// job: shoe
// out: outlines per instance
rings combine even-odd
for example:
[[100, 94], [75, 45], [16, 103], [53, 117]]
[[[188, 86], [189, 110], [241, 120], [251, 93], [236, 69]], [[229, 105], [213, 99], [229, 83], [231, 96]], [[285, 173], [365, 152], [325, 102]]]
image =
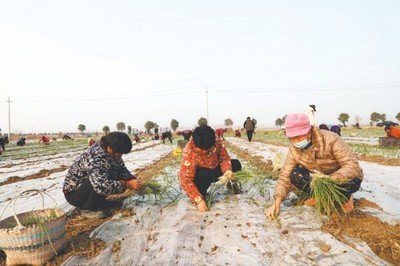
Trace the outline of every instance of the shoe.
[[314, 198], [310, 198], [306, 200], [303, 202], [304, 205], [309, 206], [316, 206], [316, 200]]
[[353, 211], [354, 209], [354, 200], [352, 195], [351, 195], [348, 201], [342, 204], [343, 211], [346, 213], [349, 213]]
[[96, 211], [84, 210], [80, 210], [80, 216], [87, 219], [103, 219], [107, 217], [108, 216], [106, 212], [102, 211]]

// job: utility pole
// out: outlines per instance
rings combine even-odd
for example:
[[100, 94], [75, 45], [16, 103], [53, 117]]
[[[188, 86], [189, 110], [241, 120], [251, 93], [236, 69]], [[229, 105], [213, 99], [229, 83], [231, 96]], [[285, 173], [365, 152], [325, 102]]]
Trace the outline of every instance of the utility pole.
[[206, 99], [206, 108], [207, 120], [209, 124], [209, 116], [208, 101], [208, 89], [209, 88], [205, 87]]
[[8, 136], [11, 142], [11, 120], [10, 107], [10, 103], [12, 103], [12, 100], [11, 102], [10, 98], [9, 96], [7, 101], [6, 101], [8, 104]]

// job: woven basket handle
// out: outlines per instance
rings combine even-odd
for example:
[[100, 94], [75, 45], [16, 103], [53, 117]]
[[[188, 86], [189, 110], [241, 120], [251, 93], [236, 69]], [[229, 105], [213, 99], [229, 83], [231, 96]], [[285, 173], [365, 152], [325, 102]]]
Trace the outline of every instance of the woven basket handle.
[[16, 214], [15, 210], [15, 206], [18, 198], [24, 194], [31, 192], [36, 192], [41, 195], [42, 199], [42, 207], [43, 211], [45, 209], [44, 202], [44, 194], [46, 195], [55, 203], [56, 207], [60, 208], [60, 207], [53, 197], [48, 193], [42, 190], [32, 189], [28, 190], [26, 190], [20, 193], [11, 200], [5, 207], [0, 215], [0, 221], [7, 207], [12, 203], [13, 203], [13, 215], [19, 227], [22, 227], [22, 225], [19, 220]]

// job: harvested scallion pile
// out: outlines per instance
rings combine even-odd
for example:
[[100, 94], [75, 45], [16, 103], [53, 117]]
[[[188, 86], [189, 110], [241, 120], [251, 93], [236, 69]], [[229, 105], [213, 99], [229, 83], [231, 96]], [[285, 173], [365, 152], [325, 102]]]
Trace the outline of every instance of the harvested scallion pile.
[[347, 201], [347, 200], [343, 193], [347, 190], [339, 186], [339, 183], [328, 176], [324, 174], [319, 172], [312, 173], [312, 179], [310, 184], [312, 197], [316, 200], [316, 206], [317, 212], [319, 216], [326, 215], [330, 215], [333, 213], [338, 213], [343, 209], [342, 204]]

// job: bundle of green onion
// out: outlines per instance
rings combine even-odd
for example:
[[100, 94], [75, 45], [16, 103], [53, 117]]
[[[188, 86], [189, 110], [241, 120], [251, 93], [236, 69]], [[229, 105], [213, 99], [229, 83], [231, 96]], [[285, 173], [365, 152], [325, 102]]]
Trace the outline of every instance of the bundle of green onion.
[[143, 183], [142, 187], [138, 190], [136, 194], [141, 195], [156, 195], [154, 196], [160, 195], [164, 193], [164, 190], [161, 184], [154, 180], [147, 180], [147, 181]]
[[238, 171], [234, 173], [236, 180], [243, 184], [244, 184], [252, 180], [254, 177], [252, 173], [248, 171], [244, 170], [240, 171]]
[[314, 172], [312, 175], [312, 179], [310, 184], [312, 197], [316, 200], [316, 206], [317, 212], [319, 216], [326, 215], [330, 215], [333, 213], [339, 214], [339, 211], [343, 209], [342, 204], [347, 201], [347, 200], [343, 193], [343, 192], [347, 191], [344, 188], [340, 187], [338, 182], [331, 178], [329, 176], [319, 172]]

